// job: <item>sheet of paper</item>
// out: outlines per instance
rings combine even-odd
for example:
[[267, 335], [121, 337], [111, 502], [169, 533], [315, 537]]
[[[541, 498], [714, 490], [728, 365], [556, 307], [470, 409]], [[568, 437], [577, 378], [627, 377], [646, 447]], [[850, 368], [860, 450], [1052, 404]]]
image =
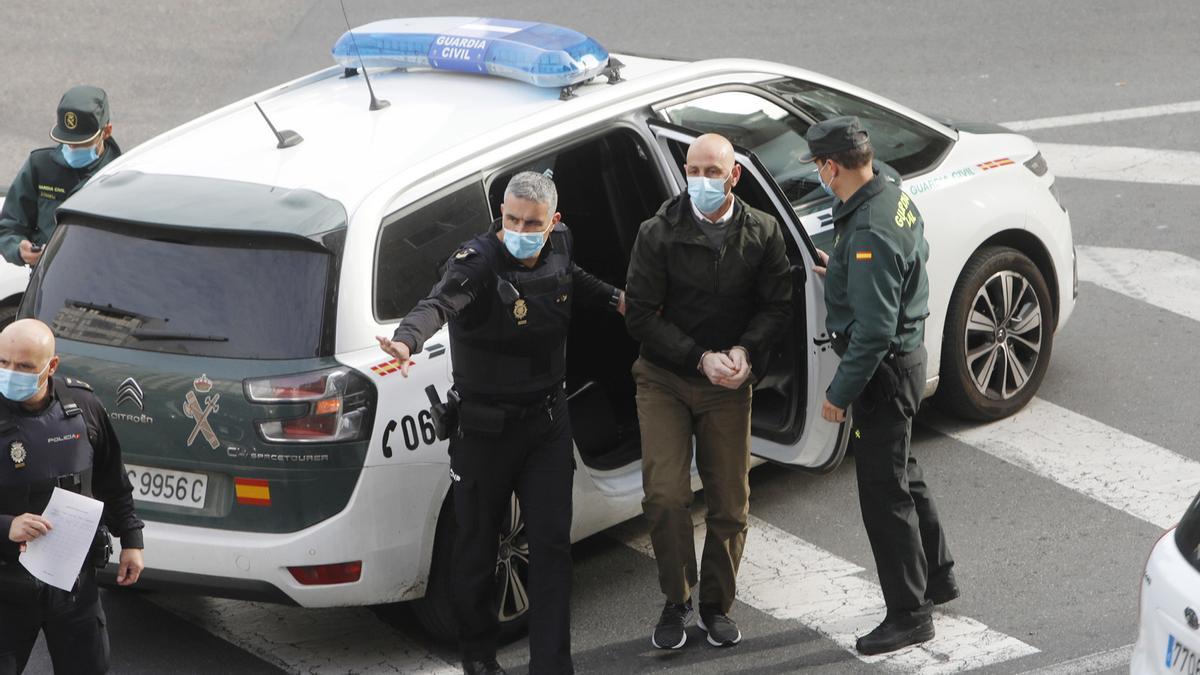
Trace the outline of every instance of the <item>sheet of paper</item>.
[[50, 522], [52, 528], [49, 533], [27, 543], [26, 551], [20, 554], [20, 562], [32, 575], [45, 583], [67, 591], [72, 590], [93, 542], [103, 510], [103, 502], [56, 487], [42, 516]]

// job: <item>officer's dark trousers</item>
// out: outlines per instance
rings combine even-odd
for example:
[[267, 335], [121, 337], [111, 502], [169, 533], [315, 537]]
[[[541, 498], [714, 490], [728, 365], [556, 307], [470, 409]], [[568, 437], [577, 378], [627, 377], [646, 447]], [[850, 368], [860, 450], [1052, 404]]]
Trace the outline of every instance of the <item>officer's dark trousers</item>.
[[13, 675], [24, 670], [40, 630], [44, 635], [55, 673], [88, 675], [107, 672], [109, 663], [109, 642], [93, 569], [89, 568], [81, 578], [74, 594], [43, 585], [32, 604], [12, 602], [11, 598], [0, 597], [0, 675]]
[[927, 585], [942, 582], [950, 575], [953, 564], [933, 500], [920, 468], [910, 453], [911, 426], [925, 383], [926, 351], [921, 347], [910, 355], [899, 357], [901, 375], [897, 395], [891, 401], [874, 400], [870, 387], [853, 405], [853, 444], [861, 511], [877, 567], [889, 619], [905, 622], [931, 614], [933, 604], [925, 598]]
[[509, 570], [497, 566], [498, 543], [503, 519], [509, 518], [509, 503], [514, 491], [519, 500], [528, 542], [529, 575], [528, 584], [530, 673], [571, 673], [569, 599], [572, 580], [570, 541], [574, 463], [571, 431], [565, 398], [560, 391], [550, 413], [544, 408], [523, 417], [508, 416], [499, 437], [465, 431], [451, 438], [450, 448], [455, 516], [458, 527], [454, 550], [455, 609], [464, 659], [488, 659], [496, 655], [498, 632], [498, 605], [510, 611], [514, 605], [513, 597], [501, 598], [498, 593], [498, 580], [505, 585]]

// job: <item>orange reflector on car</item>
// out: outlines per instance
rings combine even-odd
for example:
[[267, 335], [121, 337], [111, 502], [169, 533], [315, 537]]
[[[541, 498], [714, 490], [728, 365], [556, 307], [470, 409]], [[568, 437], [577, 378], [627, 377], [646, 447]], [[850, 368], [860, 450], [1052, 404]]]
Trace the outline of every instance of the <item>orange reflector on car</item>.
[[357, 582], [361, 577], [362, 561], [353, 561], [344, 563], [309, 566], [287, 567], [290, 573], [301, 585], [325, 585]]
[[322, 400], [316, 403], [314, 411], [316, 415], [335, 414], [341, 410], [341, 400], [336, 398]]
[[238, 504], [269, 506], [271, 502], [269, 483], [267, 480], [243, 478], [235, 478], [235, 491]]

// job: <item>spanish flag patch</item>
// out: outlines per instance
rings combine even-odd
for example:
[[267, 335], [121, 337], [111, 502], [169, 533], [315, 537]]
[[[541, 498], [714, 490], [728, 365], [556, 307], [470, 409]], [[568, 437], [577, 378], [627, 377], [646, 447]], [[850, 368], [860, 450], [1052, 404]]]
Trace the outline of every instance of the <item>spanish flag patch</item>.
[[855, 253], [855, 259], [859, 261], [868, 261], [872, 260], [873, 256], [872, 251], [859, 251]]

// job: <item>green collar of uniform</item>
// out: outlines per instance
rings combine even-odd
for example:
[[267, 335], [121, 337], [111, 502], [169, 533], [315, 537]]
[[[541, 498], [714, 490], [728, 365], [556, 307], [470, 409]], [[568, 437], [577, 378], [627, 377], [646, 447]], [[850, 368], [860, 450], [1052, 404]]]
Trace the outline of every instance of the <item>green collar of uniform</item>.
[[877, 172], [873, 178], [857, 190], [846, 202], [836, 204], [832, 212], [833, 220], [837, 222], [847, 217], [864, 203], [883, 191], [886, 185], [886, 180]]

